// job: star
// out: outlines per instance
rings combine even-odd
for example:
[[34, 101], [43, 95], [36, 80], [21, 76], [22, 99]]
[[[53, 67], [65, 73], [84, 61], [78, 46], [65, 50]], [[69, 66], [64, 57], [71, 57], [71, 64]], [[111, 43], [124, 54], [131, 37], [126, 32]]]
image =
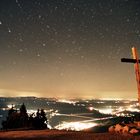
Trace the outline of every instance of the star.
[[41, 56], [40, 53], [37, 53], [37, 57], [40, 57]]
[[11, 31], [8, 27], [8, 32], [11, 33]]
[[23, 49], [19, 49], [19, 52], [22, 53], [23, 51]]
[[44, 43], [41, 45], [44, 47], [47, 45]]

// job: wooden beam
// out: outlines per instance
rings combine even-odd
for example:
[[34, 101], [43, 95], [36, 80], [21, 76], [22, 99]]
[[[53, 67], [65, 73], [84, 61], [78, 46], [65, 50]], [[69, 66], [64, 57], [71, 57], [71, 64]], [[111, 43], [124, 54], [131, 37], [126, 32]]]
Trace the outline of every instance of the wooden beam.
[[[138, 61], [136, 59], [124, 58], [123, 59], [122, 57], [121, 62], [132, 63], [136, 63]], [[139, 58], [138, 63], [140, 63], [140, 59]]]
[[137, 51], [135, 47], [133, 47], [132, 50], [133, 59], [137, 61], [136, 62], [134, 65], [136, 77], [137, 84], [138, 90], [138, 96], [139, 106], [140, 104], [140, 74], [139, 65], [139, 61]]

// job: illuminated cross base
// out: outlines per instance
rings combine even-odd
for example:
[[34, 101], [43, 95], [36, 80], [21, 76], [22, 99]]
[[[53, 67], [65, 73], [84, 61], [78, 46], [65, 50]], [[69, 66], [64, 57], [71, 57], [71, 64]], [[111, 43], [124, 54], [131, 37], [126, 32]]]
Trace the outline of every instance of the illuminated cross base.
[[140, 72], [139, 67], [140, 59], [138, 57], [137, 51], [135, 47], [133, 47], [132, 50], [133, 59], [126, 58], [122, 58], [121, 61], [122, 62], [130, 63], [134, 63], [135, 72], [136, 76], [137, 85], [138, 89], [138, 97], [139, 107], [140, 105]]

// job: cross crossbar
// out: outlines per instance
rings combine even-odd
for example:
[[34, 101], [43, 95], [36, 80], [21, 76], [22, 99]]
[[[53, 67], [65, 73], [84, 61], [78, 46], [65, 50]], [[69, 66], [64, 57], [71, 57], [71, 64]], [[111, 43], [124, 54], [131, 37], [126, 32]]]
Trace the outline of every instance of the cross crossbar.
[[[137, 60], [135, 59], [126, 58], [122, 58], [121, 61], [121, 62], [132, 63], [137, 63]], [[140, 64], [140, 59], [138, 61]]]

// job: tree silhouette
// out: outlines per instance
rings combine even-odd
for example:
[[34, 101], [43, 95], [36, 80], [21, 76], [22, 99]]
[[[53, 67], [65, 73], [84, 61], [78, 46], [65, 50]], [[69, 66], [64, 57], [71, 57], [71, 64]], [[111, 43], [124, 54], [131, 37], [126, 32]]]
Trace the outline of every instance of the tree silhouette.
[[33, 125], [35, 129], [46, 129], [47, 127], [47, 118], [45, 113], [43, 109], [41, 109], [41, 112], [38, 108], [36, 115], [36, 116], [33, 121]]
[[30, 117], [27, 113], [27, 110], [25, 105], [23, 104], [25, 103], [23, 103], [20, 108], [20, 109], [19, 113], [18, 111], [14, 109], [13, 104], [10, 110], [8, 111], [8, 115], [6, 121], [2, 121], [3, 130], [4, 129], [12, 129], [21, 128], [36, 129], [46, 129], [47, 127], [47, 119], [45, 111], [42, 108], [40, 112], [39, 108], [36, 113], [36, 114], [37, 115], [33, 117], [33, 116], [35, 113], [31, 114]]

